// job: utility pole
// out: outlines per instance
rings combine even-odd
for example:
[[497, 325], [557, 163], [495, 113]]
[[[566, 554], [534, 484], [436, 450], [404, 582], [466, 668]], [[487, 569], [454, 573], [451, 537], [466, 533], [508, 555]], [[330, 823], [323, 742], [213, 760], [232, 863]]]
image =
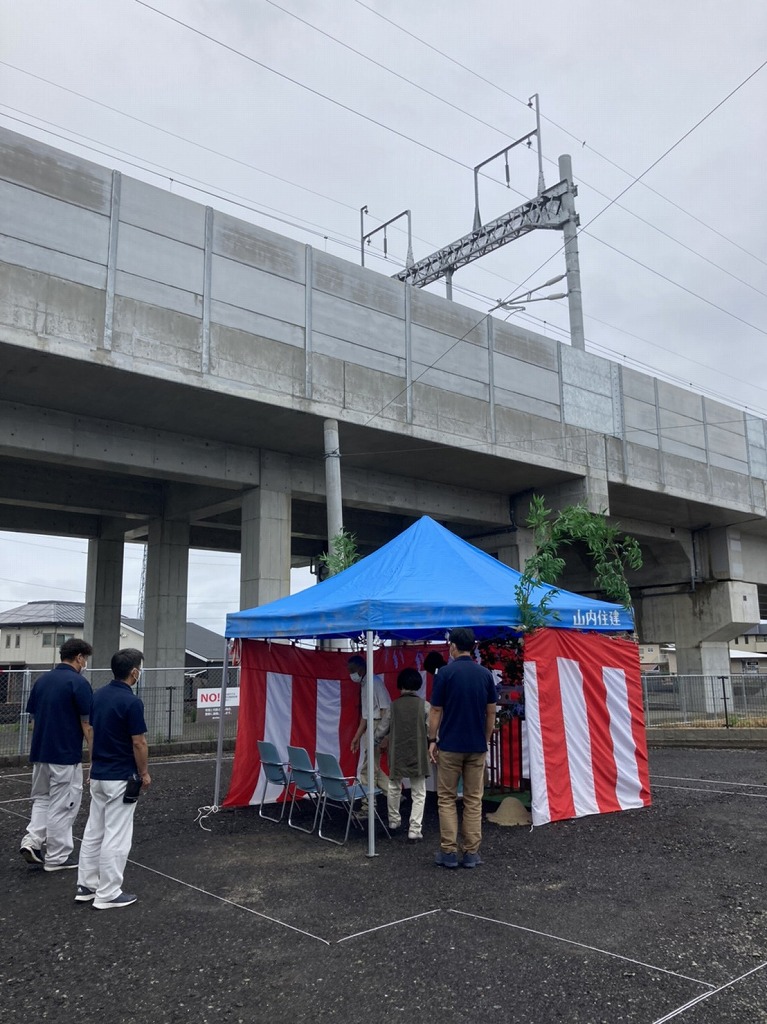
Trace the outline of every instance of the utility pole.
[[145, 543], [143, 553], [142, 566], [139, 587], [139, 592], [137, 606], [137, 618], [143, 621], [145, 617], [146, 574], [147, 572], [147, 561], [148, 543]]
[[579, 218], [575, 211], [574, 201], [575, 187], [572, 183], [572, 164], [570, 155], [561, 155], [558, 161], [560, 177], [569, 186], [564, 199], [564, 205], [568, 215], [563, 225], [565, 260], [568, 288], [568, 301], [571, 341], [572, 347], [585, 351], [585, 336], [584, 332], [578, 242], [578, 232]]

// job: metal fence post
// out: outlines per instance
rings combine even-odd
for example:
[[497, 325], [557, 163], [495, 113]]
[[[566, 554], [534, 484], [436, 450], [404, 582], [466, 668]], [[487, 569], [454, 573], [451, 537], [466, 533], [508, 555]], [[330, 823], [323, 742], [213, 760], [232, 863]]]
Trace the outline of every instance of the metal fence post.
[[649, 698], [648, 689], [648, 682], [646, 676], [641, 677], [643, 703], [644, 707], [645, 723], [647, 727], [650, 723]]
[[724, 712], [725, 728], [730, 729], [728, 714], [726, 686], [726, 676], [721, 676], [719, 677], [722, 687], [722, 696], [724, 708]]
[[25, 754], [27, 750], [29, 715], [26, 710], [28, 700], [31, 689], [31, 671], [28, 669], [23, 671], [19, 724], [18, 753], [20, 756]]
[[167, 741], [169, 744], [172, 740], [172, 726], [173, 704], [173, 694], [174, 686], [165, 686], [168, 693], [168, 728]]

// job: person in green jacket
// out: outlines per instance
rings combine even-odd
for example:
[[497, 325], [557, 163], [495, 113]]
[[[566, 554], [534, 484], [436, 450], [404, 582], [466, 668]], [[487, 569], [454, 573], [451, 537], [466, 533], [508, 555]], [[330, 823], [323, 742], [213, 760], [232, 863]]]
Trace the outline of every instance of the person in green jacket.
[[396, 682], [401, 696], [392, 703], [390, 712], [388, 756], [389, 762], [389, 784], [387, 796], [389, 827], [396, 830], [402, 823], [400, 809], [402, 778], [409, 778], [412, 802], [408, 831], [408, 840], [422, 840], [422, 824], [425, 801], [427, 778], [432, 774], [428, 756], [427, 725], [429, 706], [418, 694], [423, 684], [421, 674], [413, 667], [404, 669], [399, 674]]

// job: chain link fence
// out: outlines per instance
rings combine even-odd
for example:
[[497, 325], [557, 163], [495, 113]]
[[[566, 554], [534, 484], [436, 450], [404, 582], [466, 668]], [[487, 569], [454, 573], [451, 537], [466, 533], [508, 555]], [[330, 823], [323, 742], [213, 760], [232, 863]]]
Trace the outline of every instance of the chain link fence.
[[754, 674], [721, 676], [693, 675], [667, 675], [651, 674], [642, 677], [646, 725], [650, 727], [742, 728], [767, 727], [767, 675]]
[[[647, 728], [661, 727], [712, 728], [767, 727], [767, 675], [739, 675], [721, 676], [648, 674], [641, 678]], [[149, 744], [195, 741], [216, 741], [218, 737], [222, 668], [191, 669], [186, 668], [144, 669], [136, 692], [144, 702]], [[25, 755], [30, 751], [31, 724], [25, 710], [31, 688], [44, 670], [14, 670], [0, 672], [0, 755]], [[228, 668], [224, 739], [236, 738], [239, 703], [239, 668]], [[90, 670], [86, 675], [94, 689], [107, 684], [111, 678], [110, 670]]]
[[[222, 668], [199, 669], [177, 668], [143, 670], [141, 679], [135, 691], [144, 703], [150, 749], [152, 744], [195, 741], [216, 741], [218, 737]], [[29, 753], [31, 738], [31, 724], [25, 710], [31, 688], [45, 670], [16, 670], [0, 672], [0, 755], [23, 755]], [[224, 739], [235, 739], [239, 706], [239, 668], [228, 668], [227, 695], [224, 717]], [[84, 675], [95, 690], [109, 682], [112, 677], [110, 670], [88, 670]]]

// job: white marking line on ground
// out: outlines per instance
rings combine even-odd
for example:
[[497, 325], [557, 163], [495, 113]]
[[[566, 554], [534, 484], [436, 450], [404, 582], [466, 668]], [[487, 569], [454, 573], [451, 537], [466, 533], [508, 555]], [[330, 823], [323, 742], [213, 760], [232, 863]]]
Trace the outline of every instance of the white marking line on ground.
[[345, 936], [336, 942], [340, 943], [384, 929], [388, 928], [441, 912], [440, 907], [432, 910], [400, 919], [352, 934]]
[[698, 778], [657, 775], [653, 773], [651, 776], [651, 780], [656, 778], [661, 779], [666, 779], [674, 781], [703, 782], [719, 785], [737, 786], [755, 788], [763, 788], [767, 789], [767, 784], [736, 782], [730, 781]]
[[684, 787], [659, 784], [651, 784], [652, 788], [657, 789], [668, 789], [692, 792], [706, 793], [711, 796], [730, 795], [748, 798], [767, 799], [767, 794], [749, 793], [745, 793], [729, 790], [716, 790], [685, 786]]
[[448, 912], [481, 920], [560, 942], [569, 944], [614, 958], [632, 964], [663, 973], [713, 989], [713, 984], [670, 970], [580, 942], [515, 924], [454, 909], [450, 909]]
[[254, 910], [243, 905], [198, 886], [162, 872], [133, 860], [128, 859], [128, 863], [198, 892], [229, 905], [266, 920], [321, 942], [326, 945], [331, 945], [330, 941], [274, 918]]
[[755, 967], [743, 974], [716, 988], [711, 991], [701, 994], [679, 1007], [660, 1018], [656, 1019], [652, 1024], [663, 1024], [691, 1008], [732, 986], [767, 966], [767, 961]]
[[[133, 860], [129, 860], [128, 863], [192, 889], [210, 897], [281, 926], [294, 931], [321, 942], [326, 945], [331, 945], [330, 941], [274, 918], [251, 909], [219, 895], [169, 875]], [[4, 811], [9, 814], [26, 820], [26, 816], [0, 805], [0, 811]], [[81, 837], [74, 836], [77, 842], [82, 842]]]
[[25, 797], [21, 798], [18, 798], [2, 800], [0, 801], [0, 805], [12, 803], [23, 802], [29, 802], [31, 799], [31, 797]]

